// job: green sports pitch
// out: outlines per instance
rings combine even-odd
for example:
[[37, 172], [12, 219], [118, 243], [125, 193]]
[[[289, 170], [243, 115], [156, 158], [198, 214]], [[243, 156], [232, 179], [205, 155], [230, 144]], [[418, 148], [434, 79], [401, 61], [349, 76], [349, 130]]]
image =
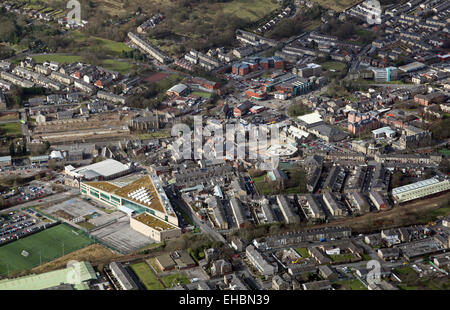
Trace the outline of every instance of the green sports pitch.
[[[7, 276], [9, 271], [9, 275], [38, 266], [41, 262], [44, 263], [55, 259], [74, 251], [85, 247], [93, 242], [90, 238], [85, 235], [79, 230], [72, 227], [66, 224], [60, 224], [29, 236], [10, 243], [0, 247], [0, 275]], [[22, 251], [27, 251], [27, 255]]]

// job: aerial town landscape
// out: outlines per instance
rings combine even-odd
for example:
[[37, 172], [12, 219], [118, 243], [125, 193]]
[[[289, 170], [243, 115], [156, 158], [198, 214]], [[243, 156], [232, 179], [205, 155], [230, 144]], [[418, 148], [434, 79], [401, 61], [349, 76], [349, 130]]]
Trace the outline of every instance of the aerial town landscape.
[[295, 290], [450, 290], [450, 0], [78, 0], [0, 0], [0, 290], [169, 290], [176, 291]]

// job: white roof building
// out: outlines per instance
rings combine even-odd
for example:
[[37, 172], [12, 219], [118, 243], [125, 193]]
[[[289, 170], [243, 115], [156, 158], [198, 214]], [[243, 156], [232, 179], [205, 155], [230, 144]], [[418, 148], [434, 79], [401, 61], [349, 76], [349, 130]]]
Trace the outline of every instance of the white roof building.
[[75, 169], [67, 173], [75, 177], [82, 177], [87, 180], [100, 179], [106, 180], [115, 178], [119, 176], [127, 174], [130, 170], [130, 166], [123, 164], [118, 161], [111, 159], [107, 159], [97, 163]]
[[323, 121], [322, 117], [319, 113], [313, 112], [315, 113], [306, 114], [298, 117], [298, 119], [308, 124], [316, 123], [319, 122]]
[[417, 182], [403, 186], [392, 189], [392, 195], [395, 201], [399, 203], [421, 198], [438, 193], [450, 190], [450, 180], [446, 179], [442, 181], [435, 177], [429, 179]]

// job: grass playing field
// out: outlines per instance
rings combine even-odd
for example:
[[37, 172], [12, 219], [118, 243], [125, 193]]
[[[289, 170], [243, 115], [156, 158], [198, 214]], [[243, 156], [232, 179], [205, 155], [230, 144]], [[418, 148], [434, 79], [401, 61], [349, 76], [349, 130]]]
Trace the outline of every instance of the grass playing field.
[[22, 135], [20, 124], [19, 122], [15, 123], [8, 123], [0, 124], [0, 132], [1, 136], [10, 137], [18, 137]]
[[[10, 274], [32, 268], [39, 265], [42, 258], [42, 263], [50, 261], [63, 256], [63, 247], [64, 249], [64, 255], [85, 247], [94, 242], [87, 237], [81, 234], [80, 231], [65, 224], [61, 224], [16, 241], [0, 247], [0, 275], [7, 275], [9, 270]], [[21, 254], [24, 249], [30, 254], [26, 258]], [[78, 232], [78, 235], [73, 232]]]
[[147, 290], [163, 290], [164, 288], [162, 284], [159, 281], [156, 276], [151, 269], [145, 262], [140, 262], [142, 263], [137, 263], [130, 266], [133, 271], [138, 277]]

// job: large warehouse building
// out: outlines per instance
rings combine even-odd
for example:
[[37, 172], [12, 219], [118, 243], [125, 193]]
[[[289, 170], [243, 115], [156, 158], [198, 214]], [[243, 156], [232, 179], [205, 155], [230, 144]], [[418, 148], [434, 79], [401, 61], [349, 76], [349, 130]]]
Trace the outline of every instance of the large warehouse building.
[[81, 167], [76, 169], [70, 165], [65, 167], [65, 173], [72, 177], [90, 181], [97, 180], [101, 181], [104, 180], [109, 180], [128, 174], [131, 170], [131, 166], [128, 164], [122, 164], [121, 162], [111, 159], [106, 159], [106, 160], [86, 166]]
[[117, 208], [130, 216], [130, 227], [152, 239], [160, 242], [166, 239], [181, 235], [181, 231], [178, 225], [178, 219], [165, 192], [156, 175], [148, 175], [127, 184], [103, 181], [89, 182], [81, 182], [80, 187], [81, 193], [90, 197]]
[[449, 179], [441, 180], [435, 177], [429, 179], [410, 184], [392, 189], [392, 194], [393, 198], [396, 203], [401, 203], [421, 198], [450, 190], [450, 183]]

